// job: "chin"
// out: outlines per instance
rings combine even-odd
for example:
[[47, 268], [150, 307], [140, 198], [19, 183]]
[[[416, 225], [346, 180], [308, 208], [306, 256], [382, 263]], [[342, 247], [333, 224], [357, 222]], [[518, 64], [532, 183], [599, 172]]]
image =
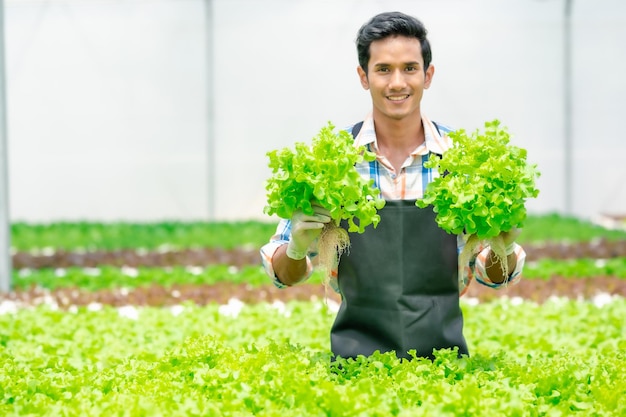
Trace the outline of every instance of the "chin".
[[391, 119], [396, 120], [401, 120], [406, 118], [410, 116], [411, 113], [406, 113], [402, 112], [404, 113], [387, 113], [386, 116]]

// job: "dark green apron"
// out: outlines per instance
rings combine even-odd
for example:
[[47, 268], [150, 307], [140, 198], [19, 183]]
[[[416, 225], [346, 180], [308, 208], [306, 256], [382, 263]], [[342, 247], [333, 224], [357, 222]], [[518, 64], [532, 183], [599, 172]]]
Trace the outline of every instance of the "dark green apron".
[[335, 356], [346, 358], [362, 355], [369, 356], [377, 350], [384, 352], [394, 351], [399, 358], [410, 358], [408, 351], [414, 349], [419, 357], [433, 358], [433, 349], [459, 347], [459, 354], [469, 354], [463, 334], [463, 318], [459, 303], [457, 239], [455, 235], [448, 234], [437, 226], [432, 208], [419, 209], [413, 200], [388, 201], [380, 212], [381, 220], [376, 228], [370, 227], [362, 234], [350, 233], [351, 244], [349, 252], [341, 256], [338, 272], [338, 282], [342, 302], [331, 331], [331, 350]]

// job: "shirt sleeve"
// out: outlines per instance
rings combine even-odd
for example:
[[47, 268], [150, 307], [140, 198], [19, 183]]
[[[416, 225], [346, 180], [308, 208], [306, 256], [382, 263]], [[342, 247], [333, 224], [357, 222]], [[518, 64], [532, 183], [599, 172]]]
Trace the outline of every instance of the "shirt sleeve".
[[[261, 248], [260, 253], [263, 267], [266, 273], [271, 279], [275, 286], [279, 288], [284, 288], [288, 286], [281, 282], [275, 273], [273, 266], [273, 256], [278, 248], [283, 245], [288, 244], [291, 232], [291, 221], [282, 218], [277, 227], [276, 232], [270, 239], [268, 243]], [[316, 253], [310, 251], [306, 258], [307, 264], [306, 280], [310, 277], [313, 271], [313, 267], [311, 259]]]

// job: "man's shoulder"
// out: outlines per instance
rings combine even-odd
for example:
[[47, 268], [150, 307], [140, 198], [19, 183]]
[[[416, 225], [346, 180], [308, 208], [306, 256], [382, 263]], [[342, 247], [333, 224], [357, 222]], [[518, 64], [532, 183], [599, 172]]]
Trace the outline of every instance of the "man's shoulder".
[[437, 121], [432, 121], [435, 125], [440, 134], [445, 135], [446, 135], [449, 133], [454, 131], [454, 129], [448, 125], [446, 124], [441, 123]]
[[352, 124], [342, 129], [352, 134], [352, 135], [355, 139], [356, 137], [360, 131], [363, 125], [364, 121], [360, 121]]

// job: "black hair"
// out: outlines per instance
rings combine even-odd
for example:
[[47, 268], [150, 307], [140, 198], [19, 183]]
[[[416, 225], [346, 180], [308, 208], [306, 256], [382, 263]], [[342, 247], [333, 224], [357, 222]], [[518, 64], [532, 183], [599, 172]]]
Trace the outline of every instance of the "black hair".
[[430, 43], [427, 37], [427, 31], [423, 23], [414, 17], [405, 14], [400, 12], [385, 12], [377, 15], [372, 18], [359, 29], [356, 41], [359, 64], [366, 74], [370, 56], [370, 44], [375, 41], [383, 39], [392, 36], [398, 36], [415, 37], [420, 41], [425, 72], [432, 60], [432, 55]]

